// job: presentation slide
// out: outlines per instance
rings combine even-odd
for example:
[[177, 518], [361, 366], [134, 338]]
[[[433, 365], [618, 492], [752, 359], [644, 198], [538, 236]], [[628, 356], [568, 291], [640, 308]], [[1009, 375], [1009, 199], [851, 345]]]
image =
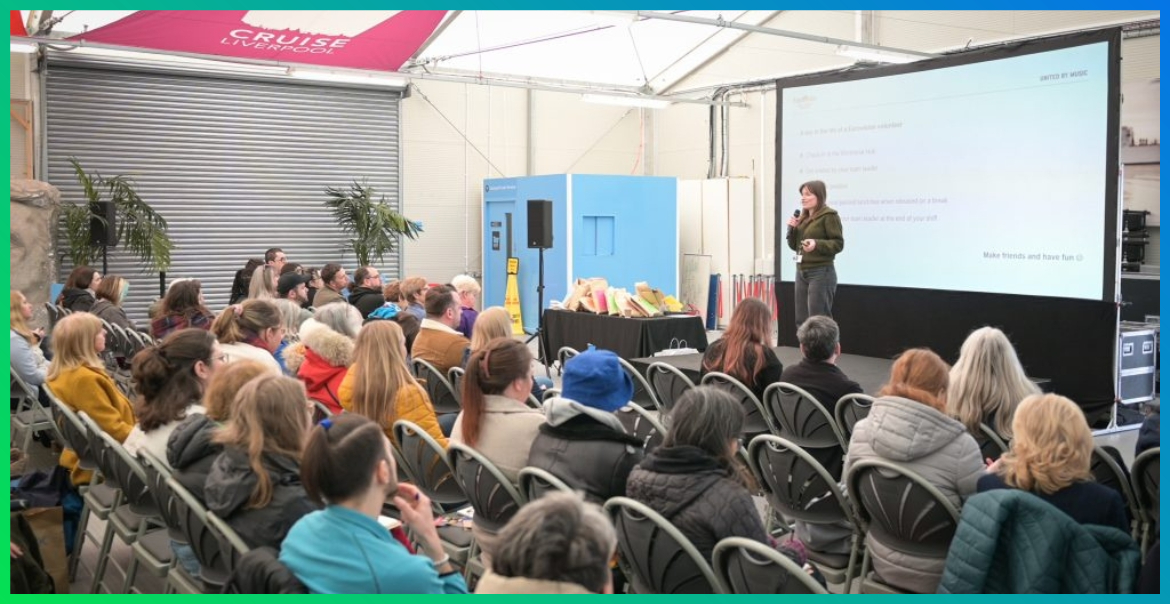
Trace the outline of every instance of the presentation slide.
[[[781, 157], [778, 223], [784, 223], [800, 205], [799, 183], [820, 179], [827, 184], [828, 204], [841, 214], [846, 246], [836, 259], [839, 283], [1105, 300], [1104, 287], [1106, 191], [1106, 165], [1107, 140], [1109, 43], [1103, 42], [1022, 56], [882, 77], [780, 89]], [[792, 281], [792, 271], [784, 271], [784, 279]]]

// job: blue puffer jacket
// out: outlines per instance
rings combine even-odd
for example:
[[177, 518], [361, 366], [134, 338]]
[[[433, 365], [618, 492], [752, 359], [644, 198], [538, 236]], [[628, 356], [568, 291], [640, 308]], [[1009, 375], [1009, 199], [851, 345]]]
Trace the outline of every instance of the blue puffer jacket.
[[938, 593], [1132, 593], [1140, 564], [1140, 554], [1131, 536], [1113, 527], [1079, 524], [1069, 516], [1031, 493], [1019, 490], [993, 490], [969, 498], [963, 507], [960, 522], [950, 548]]

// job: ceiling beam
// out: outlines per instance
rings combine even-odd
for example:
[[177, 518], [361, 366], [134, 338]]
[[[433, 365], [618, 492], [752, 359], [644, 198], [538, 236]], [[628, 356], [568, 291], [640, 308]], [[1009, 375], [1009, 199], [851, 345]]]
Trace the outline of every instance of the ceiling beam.
[[923, 52], [860, 42], [799, 32], [752, 25], [719, 19], [712, 19], [679, 14], [650, 11], [596, 11], [635, 16], [641, 18], [666, 20], [739, 30], [802, 40], [817, 43], [833, 45], [846, 45], [856, 47], [890, 52], [894, 52], [926, 58], [932, 58], [938, 55]]

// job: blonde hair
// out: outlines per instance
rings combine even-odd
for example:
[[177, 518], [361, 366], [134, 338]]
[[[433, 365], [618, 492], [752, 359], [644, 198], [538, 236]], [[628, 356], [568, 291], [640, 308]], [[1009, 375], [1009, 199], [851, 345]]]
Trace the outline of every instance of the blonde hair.
[[217, 368], [208, 385], [203, 397], [203, 405], [206, 410], [206, 416], [216, 422], [224, 423], [231, 419], [236, 395], [244, 385], [258, 377], [271, 374], [269, 368], [263, 364], [252, 360], [241, 360], [236, 362]]
[[510, 314], [504, 307], [497, 306], [487, 308], [479, 314], [475, 321], [469, 347], [472, 353], [482, 349], [494, 338], [511, 338], [513, 334], [512, 321]]
[[263, 375], [252, 380], [243, 386], [235, 397], [234, 410], [231, 422], [213, 438], [215, 442], [242, 450], [248, 455], [250, 467], [258, 479], [247, 504], [247, 509], [261, 509], [271, 504], [275, 488], [264, 464], [265, 456], [285, 456], [299, 462], [311, 421], [305, 387], [300, 381], [285, 376]]
[[270, 300], [276, 307], [280, 316], [281, 322], [285, 329], [285, 339], [289, 341], [299, 341], [299, 336], [301, 309], [300, 305], [288, 299], [282, 298]]
[[945, 413], [949, 374], [949, 366], [934, 352], [925, 348], [913, 348], [905, 351], [897, 358], [891, 368], [890, 379], [879, 392], [879, 396], [897, 396], [918, 402]]
[[53, 358], [48, 368], [47, 379], [54, 380], [66, 372], [81, 367], [89, 367], [104, 371], [104, 365], [95, 346], [97, 337], [104, 329], [101, 319], [94, 315], [82, 312], [68, 315], [60, 320], [54, 328], [52, 340]]
[[95, 297], [98, 299], [105, 299], [115, 306], [121, 306], [123, 301], [123, 291], [126, 280], [120, 276], [114, 275], [105, 275], [95, 291]]
[[363, 327], [356, 340], [353, 361], [349, 372], [353, 375], [353, 412], [371, 419], [387, 432], [396, 420], [396, 398], [401, 388], [408, 387], [420, 388], [419, 384], [409, 372], [406, 359], [403, 355], [404, 337], [401, 327], [394, 321], [373, 321]]
[[1093, 449], [1093, 437], [1083, 412], [1071, 399], [1053, 394], [1038, 394], [1026, 397], [1016, 408], [1012, 425], [1014, 437], [1010, 444], [1010, 450], [1001, 457], [996, 471], [1009, 486], [1023, 490], [1052, 494], [1076, 482], [1092, 480], [1091, 457]]
[[427, 287], [427, 282], [425, 278], [416, 276], [406, 278], [400, 282], [400, 291], [401, 299], [408, 305], [422, 302], [419, 297]]
[[231, 344], [245, 341], [249, 335], [259, 337], [264, 330], [279, 327], [282, 323], [282, 317], [273, 300], [249, 299], [239, 305], [226, 307], [217, 317], [210, 328], [221, 344]]
[[31, 345], [37, 345], [38, 341], [28, 324], [23, 315], [23, 305], [27, 300], [23, 293], [17, 290], [10, 290], [10, 328], [17, 333]]
[[971, 434], [979, 434], [980, 424], [987, 420], [996, 433], [1010, 439], [1012, 435], [1011, 425], [1015, 408], [1024, 397], [1041, 392], [1027, 376], [1010, 341], [1002, 331], [993, 327], [983, 327], [972, 332], [962, 345], [959, 358], [950, 372], [950, 385], [947, 400], [947, 411], [965, 425]]
[[257, 267], [253, 272], [249, 287], [248, 299], [272, 299], [278, 297], [278, 293], [274, 282], [277, 275], [276, 270], [274, 266], [265, 264]]
[[458, 294], [471, 294], [478, 295], [481, 291], [481, 287], [477, 281], [469, 275], [461, 274], [452, 279], [451, 284]]

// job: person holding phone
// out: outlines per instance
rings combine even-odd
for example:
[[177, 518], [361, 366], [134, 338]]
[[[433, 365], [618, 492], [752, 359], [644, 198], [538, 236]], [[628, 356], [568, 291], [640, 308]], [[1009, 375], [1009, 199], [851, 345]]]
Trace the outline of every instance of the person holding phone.
[[832, 309], [837, 283], [834, 259], [844, 248], [843, 227], [837, 211], [826, 204], [827, 199], [826, 186], [823, 181], [815, 180], [803, 183], [799, 189], [801, 196], [801, 210], [788, 220], [787, 244], [796, 253], [795, 300], [796, 326], [801, 325], [809, 316], [822, 315], [832, 317]]

